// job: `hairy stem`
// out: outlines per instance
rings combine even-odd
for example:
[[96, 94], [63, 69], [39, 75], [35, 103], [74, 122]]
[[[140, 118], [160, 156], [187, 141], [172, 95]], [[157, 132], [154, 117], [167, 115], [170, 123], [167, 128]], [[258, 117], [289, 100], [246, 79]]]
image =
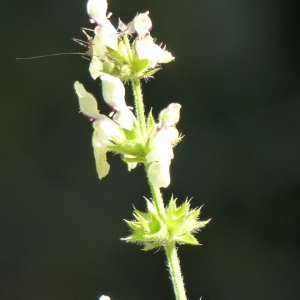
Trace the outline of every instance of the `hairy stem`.
[[181, 273], [181, 271], [179, 259], [177, 254], [177, 250], [175, 246], [175, 243], [169, 243], [169, 244], [165, 246], [165, 250], [168, 262], [169, 270], [170, 273], [174, 291], [175, 292], [176, 300], [187, 300], [187, 299], [184, 286], [183, 277]]
[[151, 180], [148, 180], [152, 195], [153, 200], [161, 218], [164, 220], [166, 220], [166, 213], [165, 209], [162, 195], [159, 188], [155, 187], [150, 181]]
[[[176, 248], [175, 243], [171, 242], [164, 247], [167, 258], [170, 273], [174, 291], [177, 300], [187, 300], [185, 292], [182, 274]], [[134, 96], [136, 113], [139, 125], [144, 142], [146, 142], [147, 138], [146, 120], [145, 115], [140, 79], [132, 79], [132, 87]], [[148, 178], [148, 180], [152, 195], [152, 198], [162, 220], [166, 220], [166, 212], [164, 204], [162, 195], [159, 188], [155, 187]], [[146, 175], [150, 164], [145, 163]]]
[[135, 102], [135, 106], [137, 117], [137, 118], [140, 128], [142, 136], [143, 136], [144, 142], [146, 142], [147, 135], [146, 126], [146, 122], [144, 108], [142, 93], [140, 80], [138, 79], [133, 79], [132, 82], [132, 86]]

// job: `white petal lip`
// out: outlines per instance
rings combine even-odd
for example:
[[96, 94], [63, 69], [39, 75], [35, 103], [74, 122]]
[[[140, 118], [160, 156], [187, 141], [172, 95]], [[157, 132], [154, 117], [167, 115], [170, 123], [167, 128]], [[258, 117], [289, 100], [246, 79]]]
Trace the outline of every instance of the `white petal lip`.
[[107, 149], [106, 145], [104, 145], [97, 131], [95, 130], [93, 135], [92, 142], [94, 150], [95, 161], [96, 163], [96, 168], [99, 178], [101, 179], [106, 176], [109, 172], [110, 168], [110, 166], [107, 161], [106, 152], [107, 154]]
[[149, 67], [151, 68], [155, 67], [157, 63], [167, 63], [173, 60], [175, 57], [172, 56], [171, 53], [163, 49], [159, 46], [154, 43], [153, 39], [150, 35], [146, 35], [141, 39], [137, 39], [135, 43], [135, 48], [139, 59], [148, 59], [149, 63]]
[[97, 172], [100, 179], [104, 178], [108, 174], [110, 169], [110, 165], [108, 164], [106, 154], [109, 146], [115, 145], [112, 141], [122, 142], [126, 138], [123, 132], [117, 124], [105, 115], [101, 115], [101, 118], [93, 122], [94, 131], [92, 141], [93, 146]]
[[101, 117], [101, 115], [98, 110], [97, 102], [95, 98], [92, 94], [87, 92], [82, 84], [77, 81], [76, 81], [74, 85], [77, 94], [79, 99], [79, 104], [81, 112], [86, 116], [90, 118], [97, 119]]
[[124, 86], [122, 82], [119, 78], [106, 74], [100, 77], [102, 81], [102, 91], [103, 97], [106, 103], [114, 109], [118, 111], [122, 110], [127, 108], [125, 101], [125, 90]]
[[169, 169], [171, 160], [167, 160], [163, 162], [153, 162], [150, 166], [148, 170], [148, 175], [149, 179], [153, 185], [159, 188], [163, 187], [165, 188], [169, 186], [170, 182], [170, 176]]

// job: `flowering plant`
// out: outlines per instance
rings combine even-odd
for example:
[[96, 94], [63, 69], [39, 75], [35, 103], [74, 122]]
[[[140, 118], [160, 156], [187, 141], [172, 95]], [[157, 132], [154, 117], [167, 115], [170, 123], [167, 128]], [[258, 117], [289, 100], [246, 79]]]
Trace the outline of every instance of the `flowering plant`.
[[[166, 206], [159, 188], [167, 188], [170, 183], [170, 165], [174, 156], [173, 147], [183, 139], [176, 127], [179, 121], [181, 105], [173, 102], [161, 111], [156, 121], [151, 112], [145, 115], [141, 86], [141, 80], [151, 78], [160, 68], [160, 64], [172, 62], [174, 58], [170, 52], [158, 45], [150, 34], [152, 23], [148, 12], [138, 14], [129, 24], [125, 24], [120, 19], [117, 30], [111, 23], [107, 14], [107, 0], [88, 0], [87, 11], [92, 23], [96, 25], [93, 37], [88, 36], [86, 56], [90, 58], [89, 70], [93, 79], [101, 78], [102, 86], [102, 93], [104, 101], [112, 109], [112, 113], [108, 116], [101, 114], [94, 96], [85, 90], [84, 86], [77, 81], [74, 86], [79, 99], [80, 111], [93, 122], [93, 131], [92, 142], [98, 175], [100, 179], [108, 175], [110, 168], [106, 155], [109, 151], [120, 154], [121, 158], [127, 165], [129, 171], [140, 165], [144, 166], [152, 195], [150, 199], [146, 199], [147, 211], [143, 212], [134, 209], [134, 220], [126, 222], [131, 230], [131, 234], [122, 240], [139, 244], [144, 246], [143, 250], [161, 249], [165, 251], [175, 294], [177, 300], [187, 299], [180, 267], [176, 246], [182, 244], [200, 245], [194, 235], [198, 231], [210, 221], [199, 221], [200, 208], [190, 209], [190, 201], [186, 200], [182, 205], [177, 205], [176, 200], [172, 197]], [[135, 108], [127, 106], [125, 100], [125, 90], [123, 82], [130, 83], [133, 91]], [[106, 295], [100, 299], [110, 299]]]

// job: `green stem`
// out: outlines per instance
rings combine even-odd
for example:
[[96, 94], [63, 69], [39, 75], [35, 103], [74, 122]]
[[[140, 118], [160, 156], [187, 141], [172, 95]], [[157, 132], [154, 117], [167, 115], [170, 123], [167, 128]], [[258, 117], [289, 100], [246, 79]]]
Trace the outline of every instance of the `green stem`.
[[152, 195], [153, 200], [161, 218], [164, 220], [166, 220], [166, 213], [162, 196], [159, 188], [155, 187], [150, 181], [151, 180], [148, 180]]
[[[187, 300], [185, 292], [184, 284], [183, 279], [181, 272], [180, 264], [176, 249], [174, 241], [164, 246], [167, 259], [170, 273], [174, 291], [177, 300]], [[164, 206], [162, 195], [159, 188], [156, 187], [148, 180], [152, 195], [153, 200], [161, 218], [166, 221], [166, 212]], [[146, 174], [147, 172], [147, 166], [146, 168]]]
[[[185, 293], [184, 285], [179, 260], [174, 242], [170, 242], [164, 247], [166, 254], [170, 273], [176, 298], [176, 300], [187, 300]], [[132, 87], [134, 96], [136, 113], [138, 122], [144, 142], [146, 142], [147, 138], [146, 120], [145, 115], [142, 93], [141, 88], [141, 84], [139, 79], [132, 79]], [[161, 218], [166, 221], [166, 213], [162, 195], [159, 188], [155, 187], [148, 178], [149, 185], [151, 190], [153, 200]], [[150, 164], [145, 164], [146, 175]]]
[[165, 250], [168, 262], [169, 270], [171, 277], [176, 298], [176, 300], [187, 300], [187, 298], [185, 292], [184, 284], [183, 279], [181, 272], [180, 264], [175, 245], [175, 243], [171, 243], [165, 246]]
[[140, 80], [138, 79], [133, 79], [132, 82], [132, 86], [135, 102], [135, 106], [137, 117], [138, 122], [140, 127], [141, 133], [145, 143], [147, 138], [146, 124], [144, 107], [142, 93]]

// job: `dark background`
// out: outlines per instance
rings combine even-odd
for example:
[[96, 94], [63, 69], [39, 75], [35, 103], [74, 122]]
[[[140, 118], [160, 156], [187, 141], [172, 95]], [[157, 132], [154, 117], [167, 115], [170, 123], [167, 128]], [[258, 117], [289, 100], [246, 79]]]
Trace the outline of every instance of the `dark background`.
[[[164, 192], [166, 200], [173, 194], [181, 202], [187, 197], [193, 197], [192, 203], [194, 207], [204, 204], [202, 219], [213, 218], [212, 222], [197, 236], [203, 247], [181, 246], [179, 252], [189, 300], [220, 300], [293, 300], [300, 299], [300, 221], [299, 214], [300, 204], [300, 12], [298, 0], [274, 1], [244, 0], [212, 1], [110, 0], [108, 9], [114, 13], [112, 20], [116, 26], [118, 16], [125, 22], [131, 21], [137, 12], [149, 10], [153, 23], [152, 36], [167, 44], [167, 48], [176, 57], [176, 61], [163, 66], [163, 70], [144, 86], [146, 109], [153, 107], [155, 116], [172, 101], [182, 103], [182, 114], [178, 128], [186, 137], [176, 148], [171, 168], [172, 184]], [[1, 100], [0, 137], [1, 141], [0, 232], [0, 300], [94, 300], [103, 294], [111, 295], [112, 300], [165, 300], [174, 299], [163, 252], [141, 252], [140, 247], [119, 241], [130, 233], [123, 219], [132, 219], [132, 205], [142, 210], [146, 207], [142, 196], [150, 197], [142, 167], [128, 174], [125, 164], [116, 156], [108, 155], [112, 170], [102, 182], [97, 179], [91, 142], [92, 126], [79, 112], [78, 101], [73, 88], [74, 81], [79, 80], [98, 98], [102, 114], [110, 112], [102, 100], [99, 81], [93, 81], [88, 72], [88, 61], [74, 55], [19, 61], [15, 58], [63, 52], [86, 51], [70, 39], [71, 37], [86, 39], [80, 31], [80, 26], [91, 27], [86, 14], [86, 1], [55, 0], [41, 1], [2, 1], [0, 10], [1, 50]], [[129, 106], [133, 102], [129, 88], [126, 97]]]

